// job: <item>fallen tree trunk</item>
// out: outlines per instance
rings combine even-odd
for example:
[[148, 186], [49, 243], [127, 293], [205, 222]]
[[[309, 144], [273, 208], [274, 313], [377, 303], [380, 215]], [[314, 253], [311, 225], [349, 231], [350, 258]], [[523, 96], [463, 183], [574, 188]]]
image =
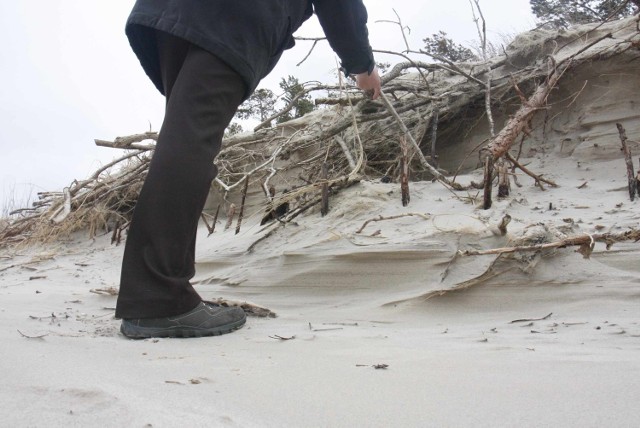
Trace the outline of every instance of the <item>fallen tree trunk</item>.
[[[492, 163], [506, 155], [518, 136], [526, 130], [534, 115], [539, 111], [545, 108], [548, 98], [551, 92], [556, 86], [561, 77], [574, 65], [574, 59], [579, 55], [603, 40], [613, 36], [610, 32], [564, 60], [561, 64], [556, 64], [554, 57], [549, 57], [551, 67], [551, 71], [543, 84], [538, 87], [529, 99], [523, 99], [523, 104], [502, 129], [482, 151], [483, 163], [486, 165], [488, 159]], [[484, 209], [491, 209], [491, 184], [485, 184]], [[522, 93], [516, 85], [516, 89], [520, 95]], [[485, 180], [491, 180], [491, 177], [485, 176]], [[492, 169], [488, 167], [485, 171]]]

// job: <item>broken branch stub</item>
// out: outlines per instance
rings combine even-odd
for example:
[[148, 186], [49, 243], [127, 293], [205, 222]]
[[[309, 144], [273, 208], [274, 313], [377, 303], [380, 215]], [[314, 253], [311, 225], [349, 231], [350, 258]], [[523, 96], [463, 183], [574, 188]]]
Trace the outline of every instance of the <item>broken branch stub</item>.
[[322, 186], [322, 192], [321, 213], [322, 218], [327, 215], [329, 211], [329, 197], [328, 174], [328, 166], [325, 161], [322, 165], [322, 170], [321, 177], [323, 181]]
[[405, 208], [410, 203], [409, 177], [409, 163], [408, 148], [406, 140], [403, 136], [400, 140], [401, 154], [401, 186], [402, 204]]
[[635, 178], [633, 161], [631, 155], [627, 142], [628, 140], [625, 129], [622, 124], [616, 123], [620, 138], [622, 146], [622, 150], [625, 158], [628, 180], [628, 188], [631, 201], [634, 201], [637, 190], [637, 178]]

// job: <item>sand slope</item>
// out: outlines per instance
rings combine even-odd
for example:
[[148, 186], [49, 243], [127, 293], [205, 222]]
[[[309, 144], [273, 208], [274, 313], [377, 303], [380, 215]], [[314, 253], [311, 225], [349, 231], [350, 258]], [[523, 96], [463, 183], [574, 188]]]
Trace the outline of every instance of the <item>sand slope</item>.
[[[467, 289], [425, 300], [428, 291], [450, 288], [481, 275], [496, 256], [452, 259], [456, 249], [502, 247], [534, 223], [569, 227], [578, 232], [593, 232], [600, 222], [620, 230], [638, 223], [637, 205], [627, 202], [625, 190], [606, 191], [624, 185], [623, 173], [607, 174], [614, 167], [602, 161], [593, 168], [588, 189], [577, 189], [580, 174], [559, 159], [546, 161], [561, 163], [560, 188], [543, 192], [527, 183], [509, 201], [499, 201], [491, 211], [479, 211], [434, 183], [413, 183], [410, 211], [401, 207], [397, 185], [365, 182], [346, 191], [332, 201], [334, 208], [325, 219], [313, 212], [258, 244], [250, 255], [245, 250], [263, 234], [254, 215], [240, 235], [220, 231], [207, 238], [205, 229], [199, 239], [197, 285], [203, 297], [254, 301], [279, 313], [278, 319], [251, 319], [243, 330], [218, 338], [130, 341], [121, 336], [113, 316], [114, 297], [90, 293], [90, 289], [117, 286], [122, 248], [109, 245], [107, 236], [90, 243], [81, 235], [56, 247], [19, 252], [0, 262], [1, 336], [0, 362], [4, 376], [0, 396], [5, 426], [320, 426], [632, 426], [640, 416], [637, 404], [640, 369], [640, 284], [639, 247], [634, 243], [617, 245], [609, 252], [599, 246], [590, 261], [568, 248], [537, 258], [524, 255], [494, 264], [495, 275]], [[361, 234], [355, 233], [367, 219], [405, 212], [428, 213], [429, 218], [409, 217], [369, 224]], [[508, 237], [495, 236], [491, 228], [506, 211], [514, 218]], [[546, 320], [510, 323], [514, 320], [551, 315]], [[38, 339], [22, 337], [18, 330], [27, 336], [47, 335]], [[35, 256], [46, 260], [28, 264]], [[558, 208], [548, 211], [551, 200]]]

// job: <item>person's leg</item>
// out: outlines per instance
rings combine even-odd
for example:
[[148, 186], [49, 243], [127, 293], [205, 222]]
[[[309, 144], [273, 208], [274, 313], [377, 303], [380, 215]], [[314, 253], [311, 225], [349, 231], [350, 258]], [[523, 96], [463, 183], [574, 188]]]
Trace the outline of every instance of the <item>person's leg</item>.
[[236, 72], [210, 53], [173, 36], [159, 34], [158, 46], [167, 102], [166, 114], [146, 180], [137, 203], [126, 243], [116, 315], [125, 319], [142, 319], [170, 317], [187, 313], [201, 304], [201, 299], [189, 282], [195, 273], [194, 264], [195, 239], [198, 223], [211, 183], [217, 172], [212, 160], [219, 152], [224, 131], [245, 94], [244, 82]]

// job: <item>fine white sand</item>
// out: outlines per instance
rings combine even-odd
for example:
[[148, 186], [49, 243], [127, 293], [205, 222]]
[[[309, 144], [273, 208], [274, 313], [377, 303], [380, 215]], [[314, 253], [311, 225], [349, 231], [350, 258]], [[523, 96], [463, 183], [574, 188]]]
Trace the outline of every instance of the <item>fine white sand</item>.
[[[563, 187], [542, 192], [523, 176], [511, 199], [498, 202], [486, 212], [456, 198], [437, 183], [414, 183], [409, 209], [401, 208], [398, 185], [364, 182], [332, 199], [333, 210], [324, 218], [311, 212], [257, 245], [251, 255], [245, 250], [263, 234], [253, 217], [238, 236], [231, 231], [199, 236], [196, 287], [206, 299], [222, 297], [264, 305], [279, 314], [277, 318], [250, 318], [244, 329], [216, 338], [129, 341], [118, 333], [119, 322], [113, 318], [114, 297], [91, 293], [91, 289], [117, 287], [122, 246], [110, 246], [108, 235], [91, 242], [82, 234], [58, 246], [7, 253], [0, 262], [1, 332], [0, 362], [3, 375], [0, 398], [4, 426], [403, 426], [633, 426], [640, 418], [640, 358], [640, 254], [638, 244], [618, 244], [608, 251], [599, 245], [589, 261], [569, 247], [541, 256], [523, 255], [494, 264], [495, 275], [469, 288], [424, 300], [429, 291], [450, 288], [483, 274], [496, 256], [453, 258], [456, 249], [501, 247], [522, 234], [529, 225], [568, 226], [576, 233], [593, 233], [601, 223], [617, 232], [638, 224], [637, 204], [628, 202], [621, 160], [593, 163], [588, 175], [564, 159], [549, 157], [544, 160]], [[370, 223], [360, 235], [355, 233], [367, 219], [409, 212], [428, 214]], [[493, 234], [492, 229], [505, 212], [514, 217], [506, 237]], [[510, 323], [522, 318], [541, 318], [551, 314], [546, 320]], [[578, 190], [584, 177], [590, 184]], [[531, 159], [532, 169], [541, 161]], [[386, 363], [386, 370], [372, 367]]]

